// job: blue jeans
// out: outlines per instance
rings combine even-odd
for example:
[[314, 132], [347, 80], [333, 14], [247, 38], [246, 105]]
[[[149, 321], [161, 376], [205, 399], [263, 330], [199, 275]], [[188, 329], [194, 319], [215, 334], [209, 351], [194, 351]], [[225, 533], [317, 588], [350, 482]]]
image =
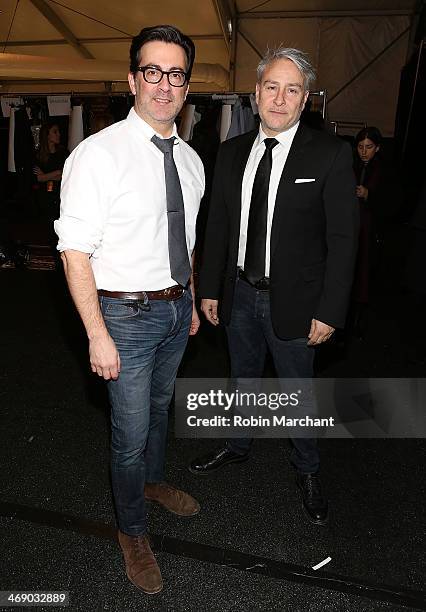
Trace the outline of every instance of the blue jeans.
[[[231, 364], [231, 379], [260, 379], [263, 374], [267, 349], [271, 353], [278, 378], [313, 378], [314, 348], [307, 346], [308, 338], [300, 338], [289, 340], [283, 340], [277, 337], [272, 327], [269, 291], [258, 291], [243, 280], [237, 278], [231, 320], [227, 328], [227, 333]], [[292, 438], [293, 451], [290, 459], [297, 470], [304, 473], [315, 473], [319, 468], [319, 457], [316, 438]], [[249, 452], [252, 441], [250, 437], [229, 440], [228, 445], [234, 452], [242, 454]], [[309, 414], [316, 412], [315, 398], [312, 394], [312, 405], [309, 410]]]
[[185, 290], [183, 296], [176, 301], [154, 300], [135, 301], [104, 297], [99, 298], [104, 319], [108, 330], [116, 345], [121, 361], [121, 371], [118, 380], [108, 382], [108, 390], [111, 407], [111, 467], [112, 485], [119, 527], [121, 531], [129, 535], [143, 535], [146, 530], [146, 513], [144, 495], [144, 482], [155, 483], [164, 480], [164, 464], [169, 405], [173, 394], [176, 374], [187, 343], [192, 315], [192, 295]]

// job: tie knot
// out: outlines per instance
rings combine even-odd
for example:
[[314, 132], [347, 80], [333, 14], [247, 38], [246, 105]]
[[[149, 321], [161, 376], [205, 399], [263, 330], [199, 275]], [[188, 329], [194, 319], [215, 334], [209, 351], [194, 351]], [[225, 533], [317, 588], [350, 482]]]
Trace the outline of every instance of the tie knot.
[[271, 150], [278, 142], [275, 138], [266, 138], [264, 141], [265, 147], [267, 150]]
[[163, 154], [168, 153], [172, 153], [173, 148], [175, 139], [175, 135], [170, 138], [166, 139], [162, 139], [155, 135], [151, 138], [151, 140]]

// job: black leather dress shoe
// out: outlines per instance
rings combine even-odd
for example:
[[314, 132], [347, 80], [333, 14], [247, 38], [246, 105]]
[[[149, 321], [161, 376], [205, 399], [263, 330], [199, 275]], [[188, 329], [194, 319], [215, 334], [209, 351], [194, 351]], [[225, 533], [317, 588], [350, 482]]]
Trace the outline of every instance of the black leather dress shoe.
[[249, 458], [249, 454], [247, 453], [243, 455], [235, 452], [228, 447], [224, 447], [219, 450], [195, 459], [191, 462], [188, 469], [192, 473], [198, 475], [207, 475], [216, 471], [228, 464], [244, 462]]
[[320, 480], [318, 474], [305, 474], [298, 472], [296, 478], [296, 482], [302, 494], [302, 502], [304, 510], [308, 518], [315, 524], [321, 525], [326, 523], [328, 518], [328, 504], [327, 499], [323, 497]]

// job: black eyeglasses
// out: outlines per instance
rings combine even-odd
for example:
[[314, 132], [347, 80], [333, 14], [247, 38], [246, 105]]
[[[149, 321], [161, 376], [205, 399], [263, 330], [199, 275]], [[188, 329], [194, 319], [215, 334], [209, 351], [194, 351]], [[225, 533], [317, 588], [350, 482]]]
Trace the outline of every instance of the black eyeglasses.
[[145, 81], [151, 84], [155, 84], [159, 83], [162, 79], [164, 75], [167, 75], [167, 79], [170, 85], [174, 87], [183, 87], [187, 80], [187, 73], [179, 70], [166, 71], [150, 66], [141, 66], [135, 70], [142, 72]]

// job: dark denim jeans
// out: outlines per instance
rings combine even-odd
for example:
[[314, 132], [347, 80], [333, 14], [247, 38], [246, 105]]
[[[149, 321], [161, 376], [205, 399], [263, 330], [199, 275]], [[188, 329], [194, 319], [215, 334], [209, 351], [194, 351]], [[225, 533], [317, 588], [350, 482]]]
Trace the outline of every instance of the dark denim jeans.
[[192, 298], [190, 292], [185, 291], [182, 297], [175, 301], [153, 300], [137, 301], [100, 297], [101, 308], [107, 328], [117, 347], [121, 362], [121, 371], [118, 380], [107, 382], [111, 409], [111, 464], [112, 484], [119, 527], [121, 531], [129, 535], [140, 535], [146, 532], [146, 514], [144, 496], [144, 482], [161, 482], [164, 478], [164, 462], [169, 406], [173, 393], [176, 374], [187, 343], [192, 314]]
[[[277, 375], [280, 379], [313, 378], [314, 348], [307, 346], [308, 338], [300, 338], [289, 340], [282, 340], [277, 337], [272, 327], [269, 291], [258, 291], [243, 280], [237, 278], [231, 320], [227, 329], [227, 333], [231, 364], [231, 379], [256, 379], [262, 378], [267, 350], [271, 353]], [[316, 438], [292, 438], [293, 451], [290, 459], [297, 470], [304, 473], [315, 473], [319, 468], [319, 457]], [[252, 439], [248, 437], [229, 440], [228, 445], [233, 451], [244, 454], [250, 450]], [[308, 411], [309, 414], [316, 414], [315, 396], [311, 394], [312, 405]]]

